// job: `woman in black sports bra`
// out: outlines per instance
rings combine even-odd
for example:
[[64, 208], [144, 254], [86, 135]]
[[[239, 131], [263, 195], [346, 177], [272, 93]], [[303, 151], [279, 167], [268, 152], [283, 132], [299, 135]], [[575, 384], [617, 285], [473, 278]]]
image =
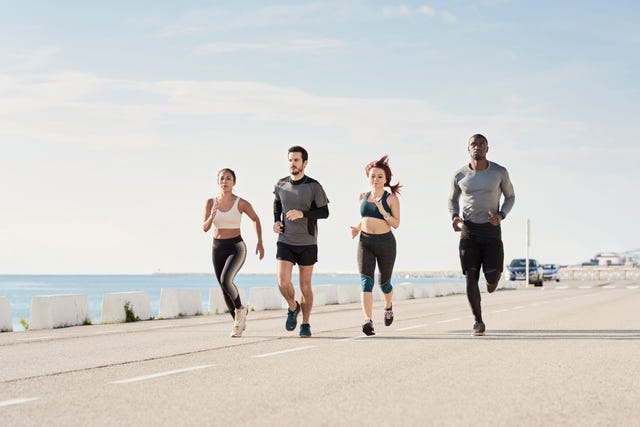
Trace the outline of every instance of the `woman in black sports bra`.
[[[357, 257], [362, 289], [361, 300], [365, 322], [361, 328], [366, 335], [375, 335], [372, 316], [374, 277], [377, 262], [379, 273], [379, 284], [383, 294], [385, 305], [384, 316], [385, 326], [392, 325], [394, 315], [392, 309], [392, 300], [393, 288], [391, 284], [391, 278], [396, 256], [396, 242], [390, 228], [398, 228], [400, 221], [400, 205], [398, 197], [400, 184], [390, 185], [392, 173], [388, 164], [388, 156], [384, 155], [381, 159], [367, 164], [365, 171], [372, 190], [359, 195], [361, 220], [358, 226], [351, 228], [352, 239], [360, 234], [357, 253]], [[384, 187], [389, 187], [390, 192], [386, 191]]]

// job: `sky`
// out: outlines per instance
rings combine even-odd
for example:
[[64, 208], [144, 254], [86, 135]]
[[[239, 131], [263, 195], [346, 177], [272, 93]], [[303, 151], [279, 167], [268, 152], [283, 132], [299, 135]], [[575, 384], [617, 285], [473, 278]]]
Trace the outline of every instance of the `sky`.
[[489, 159], [507, 167], [516, 193], [515, 207], [502, 224], [506, 260], [526, 256], [526, 219], [531, 223], [529, 255], [545, 263], [578, 264], [603, 251], [625, 251], [640, 248], [638, 165], [640, 46], [640, 4], [634, 1], [392, 1], [364, 0], [312, 1], [0, 1], [0, 274], [147, 274], [155, 272], [211, 272], [211, 233], [201, 231], [205, 200], [217, 194], [216, 173], [227, 166], [237, 173], [235, 193], [250, 202], [262, 220], [265, 257], [261, 262], [255, 255], [256, 235], [248, 218], [243, 218], [242, 233], [250, 252], [241, 273], [274, 273], [276, 267], [272, 207], [274, 183], [288, 174], [287, 148], [299, 144], [309, 151], [307, 174], [322, 183], [330, 201], [330, 218], [319, 221], [319, 272], [356, 272], [356, 241], [351, 239], [349, 226], [359, 222], [358, 194], [369, 189], [363, 166], [387, 153], [401, 190], [401, 226], [394, 232], [399, 246], [395, 270], [458, 270], [458, 235], [451, 230], [447, 201], [454, 171], [468, 162], [467, 141], [476, 132], [489, 138]]

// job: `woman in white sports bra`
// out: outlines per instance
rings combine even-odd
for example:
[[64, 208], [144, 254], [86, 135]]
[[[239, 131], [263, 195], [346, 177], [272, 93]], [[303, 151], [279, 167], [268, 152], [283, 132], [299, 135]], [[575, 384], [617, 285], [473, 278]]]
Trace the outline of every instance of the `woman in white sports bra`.
[[230, 337], [241, 337], [243, 332], [246, 328], [246, 317], [248, 313], [248, 307], [243, 305], [234, 280], [246, 258], [247, 249], [241, 235], [241, 221], [243, 212], [253, 221], [257, 237], [256, 253], [261, 261], [264, 256], [261, 223], [251, 204], [233, 193], [233, 188], [236, 182], [235, 172], [225, 167], [218, 174], [217, 183], [220, 191], [219, 195], [206, 201], [204, 216], [203, 229], [206, 233], [213, 226], [213, 240], [212, 259], [216, 277], [222, 289], [225, 301], [234, 322]]

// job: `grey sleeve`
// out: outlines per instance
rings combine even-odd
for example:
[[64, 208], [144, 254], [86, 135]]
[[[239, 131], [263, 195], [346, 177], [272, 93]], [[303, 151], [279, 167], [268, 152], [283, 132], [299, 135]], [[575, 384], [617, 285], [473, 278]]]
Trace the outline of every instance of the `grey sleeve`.
[[512, 183], [508, 173], [505, 169], [500, 184], [500, 188], [504, 196], [504, 200], [500, 211], [504, 213], [506, 217], [512, 209], [515, 202], [515, 195]]
[[458, 184], [457, 179], [457, 175], [454, 175], [451, 181], [450, 196], [448, 200], [448, 208], [452, 218], [455, 216], [459, 216], [460, 212], [459, 203], [459, 199], [461, 194], [461, 190]]

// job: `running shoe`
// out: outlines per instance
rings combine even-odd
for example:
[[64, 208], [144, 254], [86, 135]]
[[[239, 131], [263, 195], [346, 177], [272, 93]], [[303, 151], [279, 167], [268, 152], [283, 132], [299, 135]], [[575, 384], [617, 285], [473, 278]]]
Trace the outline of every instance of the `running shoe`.
[[498, 285], [499, 282], [494, 283], [496, 284], [490, 284], [492, 283], [487, 282], [487, 289], [488, 293], [493, 293], [496, 289]]
[[308, 324], [301, 324], [300, 326], [300, 330], [299, 334], [301, 338], [307, 338], [312, 336], [310, 328], [310, 324], [306, 323]]
[[481, 322], [475, 322], [473, 329], [473, 335], [476, 336], [481, 336], [485, 335], [485, 324]]
[[286, 330], [291, 331], [295, 330], [295, 329], [297, 325], [297, 316], [299, 313], [301, 309], [300, 305], [296, 300], [296, 305], [297, 305], [296, 309], [292, 311], [288, 308], [288, 314], [285, 326]]
[[235, 309], [234, 318], [234, 322], [233, 329], [230, 336], [233, 337], [241, 337], [244, 330], [246, 330], [246, 319], [248, 312], [248, 307], [242, 307], [238, 309]]
[[375, 334], [375, 332], [372, 320], [368, 320], [363, 324], [362, 329], [363, 333], [368, 336], [376, 335]]
[[392, 312], [392, 307], [388, 307], [390, 308], [385, 308], [384, 313], [384, 318], [385, 326], [389, 326], [393, 323], [394, 317], [393, 310]]

